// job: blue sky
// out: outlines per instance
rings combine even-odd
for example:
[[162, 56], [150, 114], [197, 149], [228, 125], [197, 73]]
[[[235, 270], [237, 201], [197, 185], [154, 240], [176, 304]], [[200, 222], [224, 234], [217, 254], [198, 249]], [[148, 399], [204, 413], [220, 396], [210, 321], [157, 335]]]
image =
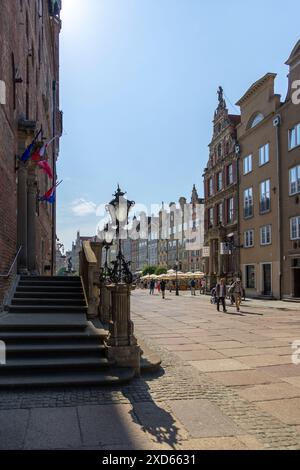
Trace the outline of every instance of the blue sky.
[[182, 196], [189, 197], [194, 183], [202, 196], [202, 173], [208, 158], [208, 144], [211, 138], [213, 114], [217, 104], [217, 87], [223, 85], [230, 113], [238, 112], [234, 105], [251, 84], [267, 72], [278, 72], [277, 91], [285, 96], [287, 68], [284, 63], [300, 36], [299, 19], [299, 0], [289, 0], [284, 4], [278, 0], [251, 0], [251, 2], [210, 0], [90, 0], [64, 0], [62, 15], [63, 25], [61, 37], [61, 107], [64, 113], [64, 129], [58, 166], [59, 178], [65, 180], [58, 190], [57, 231], [60, 239], [69, 249], [78, 229], [82, 235], [94, 235], [100, 214], [96, 207], [110, 200], [118, 182], [128, 193], [128, 197], [142, 204], [176, 201]]

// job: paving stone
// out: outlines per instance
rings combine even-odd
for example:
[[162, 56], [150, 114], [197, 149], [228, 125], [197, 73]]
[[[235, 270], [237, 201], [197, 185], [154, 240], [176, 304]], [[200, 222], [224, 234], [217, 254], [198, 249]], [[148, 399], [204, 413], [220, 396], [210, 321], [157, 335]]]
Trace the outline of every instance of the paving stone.
[[275, 365], [286, 364], [290, 364], [291, 362], [291, 356], [279, 356], [266, 354], [262, 354], [264, 355], [237, 357], [236, 359], [250, 366], [251, 367], [261, 367]]
[[295, 377], [300, 376], [300, 366], [299, 366], [292, 364], [285, 364], [283, 365], [278, 365], [272, 366], [262, 367], [259, 369], [265, 373], [266, 373], [275, 377], [281, 377], [279, 378], [288, 377]]
[[215, 360], [210, 360], [196, 361], [192, 363], [196, 368], [202, 372], [224, 371], [245, 370], [251, 369], [251, 367], [237, 360], [231, 359], [219, 359]]
[[131, 405], [116, 404], [116, 405], [78, 406], [78, 413], [83, 442], [84, 445], [102, 446], [119, 445], [123, 445], [128, 446], [134, 449], [143, 444], [147, 438], [139, 423], [137, 422]]
[[263, 384], [275, 382], [279, 381], [276, 377], [267, 374], [258, 370], [242, 370], [244, 371], [226, 372], [218, 372], [206, 374], [206, 376], [223, 384], [229, 386], [243, 386], [250, 385]]
[[224, 358], [224, 355], [218, 352], [211, 350], [206, 350], [202, 351], [186, 351], [180, 352], [178, 351], [174, 352], [183, 360], [192, 361], [197, 361], [213, 359], [220, 359]]
[[184, 345], [167, 345], [167, 349], [170, 351], [174, 351], [175, 353], [178, 351], [199, 351], [208, 350], [210, 349], [206, 346], [202, 344], [192, 343]]
[[261, 409], [274, 416], [281, 421], [286, 424], [293, 425], [300, 425], [300, 398], [294, 398], [290, 399], [274, 400], [271, 401], [259, 402], [255, 405]]
[[189, 450], [210, 451], [217, 450], [246, 450], [248, 449], [247, 445], [237, 438], [233, 437], [220, 437], [218, 438], [211, 438], [193, 439], [183, 442], [179, 445], [175, 447], [178, 451]]
[[25, 436], [29, 415], [29, 410], [2, 410], [0, 413], [0, 450], [19, 450], [23, 449]]
[[287, 382], [296, 387], [300, 387], [300, 376], [298, 377], [286, 377], [282, 379], [283, 381]]
[[44, 449], [76, 449], [82, 446], [76, 408], [47, 408], [31, 410], [27, 432], [25, 440], [25, 449], [35, 450]]
[[222, 350], [235, 348], [239, 348], [243, 347], [243, 344], [241, 342], [237, 341], [219, 341], [215, 342], [210, 342], [206, 343], [208, 347], [212, 349], [216, 349], [220, 351]]
[[175, 415], [184, 426], [192, 438], [205, 437], [232, 436], [240, 434], [242, 433], [232, 420], [222, 413], [218, 407], [207, 400], [183, 400], [179, 401], [169, 401], [168, 404]]
[[295, 387], [286, 383], [282, 382], [280, 383], [275, 383], [262, 385], [258, 385], [240, 390], [238, 390], [239, 395], [247, 400], [253, 402], [260, 401], [275, 400], [289, 398], [293, 398], [300, 397], [300, 388]]

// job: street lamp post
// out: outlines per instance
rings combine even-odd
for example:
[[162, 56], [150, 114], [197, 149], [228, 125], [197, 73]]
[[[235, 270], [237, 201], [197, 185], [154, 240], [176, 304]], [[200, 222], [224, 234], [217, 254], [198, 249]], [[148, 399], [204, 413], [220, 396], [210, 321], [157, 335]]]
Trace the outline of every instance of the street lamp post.
[[177, 258], [175, 266], [176, 274], [176, 296], [179, 296], [179, 292], [178, 279], [178, 273], [179, 265], [179, 261]]
[[130, 270], [130, 262], [126, 261], [125, 257], [122, 251], [122, 237], [121, 230], [127, 229], [129, 212], [135, 203], [124, 198], [125, 194], [118, 185], [117, 190], [114, 195], [114, 199], [110, 202], [107, 208], [111, 216], [113, 225], [116, 227], [116, 238], [118, 246], [118, 251], [116, 260], [111, 263], [113, 267], [106, 266], [108, 283], [107, 288], [111, 295], [111, 319], [109, 323], [109, 334], [106, 342], [107, 354], [108, 359], [113, 361], [120, 367], [130, 367], [134, 368], [136, 375], [140, 375], [140, 361], [141, 351], [137, 343], [137, 339], [134, 335], [134, 326], [131, 320], [130, 307], [130, 298], [133, 280], [133, 276]]

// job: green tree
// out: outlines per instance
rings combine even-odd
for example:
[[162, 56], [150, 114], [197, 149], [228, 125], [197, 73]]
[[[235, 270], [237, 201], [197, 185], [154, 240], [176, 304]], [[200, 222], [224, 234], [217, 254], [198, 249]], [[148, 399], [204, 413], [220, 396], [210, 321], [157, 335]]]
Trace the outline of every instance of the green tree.
[[145, 266], [143, 270], [143, 276], [155, 274], [156, 268], [156, 266]]
[[158, 276], [162, 274], [167, 274], [167, 268], [161, 267], [157, 267], [155, 271], [155, 274]]

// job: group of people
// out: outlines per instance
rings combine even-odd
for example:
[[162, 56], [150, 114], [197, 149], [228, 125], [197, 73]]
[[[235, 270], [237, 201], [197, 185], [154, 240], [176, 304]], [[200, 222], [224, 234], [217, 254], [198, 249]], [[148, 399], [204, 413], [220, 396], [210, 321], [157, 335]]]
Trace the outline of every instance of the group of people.
[[157, 288], [159, 295], [160, 293], [162, 294], [162, 298], [165, 299], [165, 294], [167, 286], [166, 281], [164, 280], [162, 280], [156, 283], [157, 282], [153, 279], [152, 279], [149, 286], [150, 288], [150, 295], [154, 295], [155, 291], [155, 288]]
[[212, 296], [212, 302], [217, 305], [217, 311], [220, 311], [220, 305], [222, 305], [224, 314], [227, 312], [226, 303], [226, 299], [229, 295], [231, 302], [231, 306], [235, 305], [238, 313], [240, 312], [240, 308], [242, 300], [242, 297], [245, 301], [245, 290], [243, 286], [240, 278], [238, 278], [230, 284], [229, 289], [226, 284], [226, 280], [222, 278], [212, 290], [211, 292]]

